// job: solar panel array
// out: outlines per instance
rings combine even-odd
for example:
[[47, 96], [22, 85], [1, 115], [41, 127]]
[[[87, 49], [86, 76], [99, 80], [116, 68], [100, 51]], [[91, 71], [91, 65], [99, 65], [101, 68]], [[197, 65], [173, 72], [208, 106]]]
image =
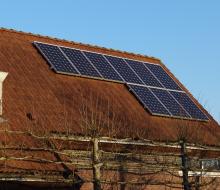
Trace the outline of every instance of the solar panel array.
[[112, 81], [116, 82], [125, 83], [130, 91], [132, 92], [137, 99], [152, 115], [156, 115], [198, 120], [207, 121], [208, 117], [203, 112], [172, 78], [160, 65], [133, 60], [87, 51], [53, 45], [40, 42], [34, 42], [34, 44], [49, 63], [55, 72], [60, 73], [80, 76]]

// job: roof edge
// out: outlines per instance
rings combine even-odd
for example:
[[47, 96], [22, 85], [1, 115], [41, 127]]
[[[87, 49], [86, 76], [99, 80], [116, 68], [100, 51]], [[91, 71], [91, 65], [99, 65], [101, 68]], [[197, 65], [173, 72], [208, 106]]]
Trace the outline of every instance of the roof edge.
[[4, 31], [9, 32], [20, 34], [26, 35], [39, 37], [48, 39], [55, 40], [61, 42], [66, 42], [71, 44], [80, 45], [88, 47], [95, 48], [102, 50], [106, 50], [116, 52], [125, 54], [130, 55], [137, 56], [150, 59], [157, 61], [161, 63], [161, 61], [160, 59], [155, 57], [142, 54], [135, 53], [121, 50], [118, 50], [110, 48], [103, 47], [95, 45], [87, 44], [79, 42], [77, 42], [69, 40], [57, 38], [56, 37], [46, 36], [29, 32], [25, 32], [20, 30], [19, 31], [14, 29], [10, 29], [2, 27], [0, 27], [0, 31]]

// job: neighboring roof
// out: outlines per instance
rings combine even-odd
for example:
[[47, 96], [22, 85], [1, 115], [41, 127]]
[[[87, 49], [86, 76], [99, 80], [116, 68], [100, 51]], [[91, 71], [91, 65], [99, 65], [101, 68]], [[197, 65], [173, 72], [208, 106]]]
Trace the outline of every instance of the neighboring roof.
[[[208, 116], [210, 121], [206, 122], [182, 120], [165, 117], [152, 116], [141, 106], [135, 98], [126, 88], [123, 84], [64, 75], [57, 74], [51, 70], [45, 60], [33, 45], [33, 41], [38, 41], [81, 49], [143, 61], [160, 64], [175, 80], [181, 87], [189, 93], [181, 83], [170, 72], [159, 59], [151, 57], [94, 46], [27, 33], [4, 29], [0, 29], [0, 70], [9, 73], [3, 85], [3, 117], [6, 121], [1, 124], [11, 130], [24, 131], [34, 130], [38, 135], [46, 131], [60, 132], [64, 132], [68, 131], [73, 134], [82, 134], [80, 127], [81, 118], [80, 109], [86, 101], [91, 109], [97, 109], [94, 102], [90, 102], [88, 97], [99, 98], [102, 106], [98, 106], [98, 110], [102, 115], [105, 122], [109, 120], [109, 115], [106, 117], [106, 105], [110, 102], [111, 112], [118, 118], [117, 127], [118, 132], [115, 136], [137, 138], [141, 131], [145, 134], [144, 138], [153, 140], [168, 141], [175, 141], [182, 130], [182, 126], [186, 126], [190, 141], [208, 144], [219, 144], [219, 125], [205, 109], [191, 96], [197, 104]], [[4, 141], [13, 146], [20, 142], [27, 147], [42, 147], [38, 140], [27, 136], [14, 135], [13, 138], [8, 136]], [[41, 153], [46, 154], [50, 157], [49, 153]]]

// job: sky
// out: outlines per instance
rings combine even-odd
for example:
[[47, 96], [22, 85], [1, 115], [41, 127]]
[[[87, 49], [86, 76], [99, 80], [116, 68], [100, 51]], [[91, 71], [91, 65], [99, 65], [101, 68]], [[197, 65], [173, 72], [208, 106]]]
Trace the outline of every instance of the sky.
[[220, 17], [220, 0], [186, 0], [182, 1], [172, 0], [81, 0], [39, 0], [35, 1], [25, 0], [0, 0], [0, 27], [24, 31], [89, 44], [151, 56], [159, 58], [199, 101], [211, 114], [220, 123]]

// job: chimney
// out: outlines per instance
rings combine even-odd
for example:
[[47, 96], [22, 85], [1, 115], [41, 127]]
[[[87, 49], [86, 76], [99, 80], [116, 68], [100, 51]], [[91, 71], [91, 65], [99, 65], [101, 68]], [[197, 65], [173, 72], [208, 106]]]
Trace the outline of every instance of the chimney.
[[3, 87], [3, 82], [7, 76], [8, 74], [9, 73], [0, 71], [0, 115], [2, 115], [2, 101]]

